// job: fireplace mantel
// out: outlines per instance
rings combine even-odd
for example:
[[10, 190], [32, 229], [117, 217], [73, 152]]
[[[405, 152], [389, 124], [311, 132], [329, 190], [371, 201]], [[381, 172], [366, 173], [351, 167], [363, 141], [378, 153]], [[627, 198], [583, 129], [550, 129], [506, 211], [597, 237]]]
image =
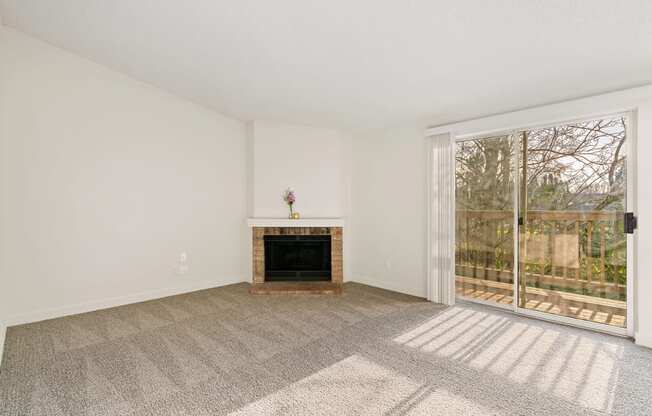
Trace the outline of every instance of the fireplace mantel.
[[344, 227], [345, 219], [342, 217], [335, 217], [331, 218], [306, 218], [298, 219], [276, 218], [248, 218], [247, 223], [249, 227]]

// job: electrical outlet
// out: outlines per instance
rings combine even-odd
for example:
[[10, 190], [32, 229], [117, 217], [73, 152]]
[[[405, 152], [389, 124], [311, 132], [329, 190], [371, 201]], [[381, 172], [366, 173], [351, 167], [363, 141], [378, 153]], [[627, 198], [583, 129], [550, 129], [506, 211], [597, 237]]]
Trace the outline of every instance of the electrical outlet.
[[188, 263], [188, 255], [186, 252], [182, 252], [179, 256], [177, 268], [177, 274], [180, 275], [184, 275], [188, 273], [189, 267], [187, 261]]

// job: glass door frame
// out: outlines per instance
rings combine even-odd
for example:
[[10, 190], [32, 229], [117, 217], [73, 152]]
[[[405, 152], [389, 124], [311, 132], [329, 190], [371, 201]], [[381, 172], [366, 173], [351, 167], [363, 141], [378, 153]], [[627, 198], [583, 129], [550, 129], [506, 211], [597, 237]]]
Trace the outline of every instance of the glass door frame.
[[[621, 336], [634, 337], [635, 322], [634, 309], [635, 297], [634, 292], [636, 262], [635, 256], [636, 234], [626, 234], [626, 259], [627, 263], [626, 274], [627, 278], [626, 289], [626, 327], [620, 327], [549, 313], [519, 307], [520, 301], [519, 285], [520, 279], [520, 227], [518, 223], [521, 195], [520, 190], [521, 172], [520, 168], [519, 133], [529, 130], [594, 120], [606, 117], [623, 117], [627, 118], [625, 147], [626, 151], [626, 207], [625, 212], [633, 212], [637, 215], [636, 197], [635, 193], [636, 187], [636, 125], [637, 119], [635, 111], [602, 114], [586, 117], [566, 119], [550, 123], [527, 125], [521, 127], [474, 134], [454, 135], [453, 140], [454, 144], [470, 140], [502, 135], [512, 135], [514, 142], [514, 151], [512, 157], [512, 168], [514, 172], [513, 208], [514, 216], [513, 220], [514, 236], [513, 262], [514, 266], [513, 301], [511, 305], [502, 304], [476, 299], [461, 299], [465, 302], [477, 303], [512, 311], [517, 314], [547, 321]], [[456, 285], [455, 270], [452, 272], [452, 285]], [[456, 236], [452, 243], [455, 244]]]

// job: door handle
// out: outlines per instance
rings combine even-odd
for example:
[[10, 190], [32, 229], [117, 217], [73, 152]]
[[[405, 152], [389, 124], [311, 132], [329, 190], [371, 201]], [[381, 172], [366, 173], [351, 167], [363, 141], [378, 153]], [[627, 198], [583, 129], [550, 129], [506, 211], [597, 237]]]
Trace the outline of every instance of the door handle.
[[624, 214], [624, 232], [628, 234], [633, 234], [635, 229], [637, 228], [637, 218], [634, 214], [633, 212], [628, 212]]

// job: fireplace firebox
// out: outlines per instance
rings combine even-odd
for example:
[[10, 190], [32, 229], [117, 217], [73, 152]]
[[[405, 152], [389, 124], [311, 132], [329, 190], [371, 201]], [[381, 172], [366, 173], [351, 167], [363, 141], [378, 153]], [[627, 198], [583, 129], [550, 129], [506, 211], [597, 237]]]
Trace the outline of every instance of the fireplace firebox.
[[265, 266], [264, 275], [266, 281], [331, 281], [331, 235], [264, 235]]

